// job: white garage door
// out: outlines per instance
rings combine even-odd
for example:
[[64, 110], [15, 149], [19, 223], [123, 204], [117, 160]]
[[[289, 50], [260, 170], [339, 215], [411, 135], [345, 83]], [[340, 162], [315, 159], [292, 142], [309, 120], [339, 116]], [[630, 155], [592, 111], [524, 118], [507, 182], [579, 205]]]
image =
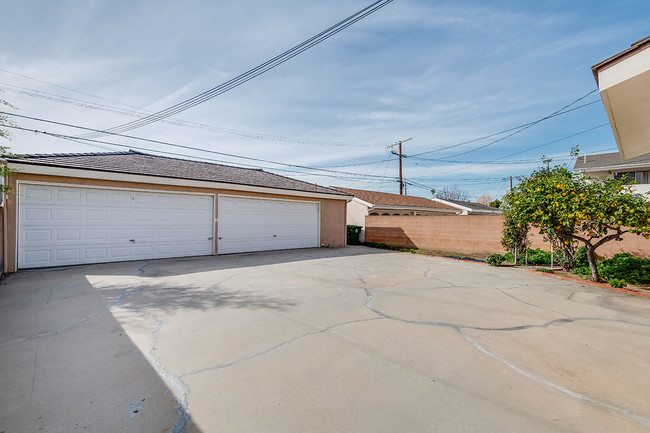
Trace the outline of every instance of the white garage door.
[[206, 255], [213, 254], [214, 242], [214, 196], [55, 186], [21, 184], [19, 188], [18, 223], [18, 268], [26, 268], [187, 256]]
[[218, 202], [218, 254], [286, 249], [319, 247], [320, 233], [319, 203], [307, 202], [229, 197], [220, 196]]

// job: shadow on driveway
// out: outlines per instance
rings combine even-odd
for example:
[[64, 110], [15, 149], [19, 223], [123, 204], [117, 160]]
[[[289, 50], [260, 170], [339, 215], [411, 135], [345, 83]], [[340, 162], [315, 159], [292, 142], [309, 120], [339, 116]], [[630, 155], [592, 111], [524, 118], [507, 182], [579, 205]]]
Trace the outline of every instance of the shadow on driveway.
[[200, 432], [186, 412], [181, 389], [174, 389], [176, 384], [163, 381], [164, 371], [156, 370], [155, 353], [142, 353], [108, 309], [105, 299], [77, 269], [49, 271], [47, 279], [41, 271], [29, 271], [10, 276], [0, 287], [0, 426], [2, 432], [67, 432], [76, 431], [101, 432], [119, 431], [138, 432]]

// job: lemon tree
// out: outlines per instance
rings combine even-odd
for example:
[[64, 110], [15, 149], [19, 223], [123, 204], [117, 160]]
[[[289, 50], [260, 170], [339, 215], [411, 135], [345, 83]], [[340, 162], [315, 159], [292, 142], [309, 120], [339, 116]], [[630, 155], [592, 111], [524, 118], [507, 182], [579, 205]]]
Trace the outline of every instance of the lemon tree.
[[506, 223], [519, 227], [536, 227], [545, 238], [556, 241], [568, 251], [573, 251], [581, 242], [586, 248], [588, 261], [593, 281], [600, 281], [595, 261], [595, 250], [606, 242], [621, 239], [623, 235], [629, 233], [643, 236], [650, 240], [650, 197], [634, 193], [630, 186], [625, 184], [625, 179], [591, 178], [573, 172], [562, 166], [542, 168], [534, 172], [504, 197], [503, 204]]

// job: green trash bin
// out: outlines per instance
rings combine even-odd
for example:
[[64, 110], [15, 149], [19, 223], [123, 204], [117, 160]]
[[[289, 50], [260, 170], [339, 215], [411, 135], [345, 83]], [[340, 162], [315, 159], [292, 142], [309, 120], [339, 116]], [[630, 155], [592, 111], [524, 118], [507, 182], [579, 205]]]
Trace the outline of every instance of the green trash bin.
[[351, 225], [347, 225], [347, 244], [350, 245], [356, 245], [360, 244], [359, 239], [362, 227], [361, 226]]

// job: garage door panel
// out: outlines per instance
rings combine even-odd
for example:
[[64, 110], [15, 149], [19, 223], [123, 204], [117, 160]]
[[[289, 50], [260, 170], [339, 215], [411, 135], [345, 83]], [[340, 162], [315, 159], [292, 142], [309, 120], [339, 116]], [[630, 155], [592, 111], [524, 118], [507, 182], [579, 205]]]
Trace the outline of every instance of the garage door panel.
[[86, 248], [84, 252], [84, 258], [86, 262], [99, 262], [106, 261], [108, 257], [107, 250], [106, 248]]
[[25, 221], [33, 221], [50, 222], [52, 219], [52, 212], [50, 209], [42, 208], [32, 208], [27, 210], [21, 215], [21, 219]]
[[319, 204], [314, 202], [304, 202], [284, 200], [273, 200], [233, 197], [219, 197], [218, 250], [220, 254], [243, 252], [315, 247], [319, 246]]
[[82, 229], [56, 229], [55, 232], [55, 236], [54, 238], [55, 242], [77, 242], [82, 240]]
[[99, 204], [104, 204], [108, 203], [109, 199], [109, 194], [107, 191], [97, 190], [86, 190], [85, 193], [85, 198], [86, 202], [90, 203]]
[[[18, 267], [23, 268], [117, 261], [140, 259], [213, 254], [214, 236], [213, 196], [119, 190], [98, 190], [90, 188], [21, 184], [19, 188], [18, 243]], [[179, 208], [178, 203], [186, 203], [185, 207]]]
[[99, 228], [95, 229], [84, 229], [84, 238], [86, 241], [103, 242], [107, 241], [109, 239], [108, 234], [108, 230], [103, 228]]
[[30, 243], [47, 243], [51, 242], [52, 238], [52, 231], [48, 229], [33, 229], [25, 232], [23, 242]]
[[52, 254], [51, 250], [38, 249], [36, 250], [29, 250], [25, 251], [23, 257], [25, 262], [33, 265], [34, 267], [39, 266], [45, 266], [52, 261]]
[[55, 191], [54, 200], [58, 202], [62, 202], [71, 205], [77, 205], [82, 203], [82, 190], [66, 189], [59, 189]]
[[113, 205], [132, 205], [133, 198], [133, 193], [129, 192], [115, 191], [110, 191], [109, 202]]
[[60, 263], [61, 262], [78, 262], [81, 257], [81, 253], [80, 249], [64, 249], [58, 248], [60, 249], [55, 250], [55, 261]]
[[37, 186], [25, 186], [22, 190], [22, 196], [32, 198], [40, 202], [53, 202], [52, 198], [54, 191], [50, 189]]
[[87, 221], [92, 221], [97, 224], [101, 223], [108, 222], [108, 211], [106, 210], [86, 210], [84, 216]]
[[141, 211], [135, 211], [133, 215], [136, 222], [151, 222], [155, 221], [155, 213], [152, 211], [147, 211], [143, 210]]

